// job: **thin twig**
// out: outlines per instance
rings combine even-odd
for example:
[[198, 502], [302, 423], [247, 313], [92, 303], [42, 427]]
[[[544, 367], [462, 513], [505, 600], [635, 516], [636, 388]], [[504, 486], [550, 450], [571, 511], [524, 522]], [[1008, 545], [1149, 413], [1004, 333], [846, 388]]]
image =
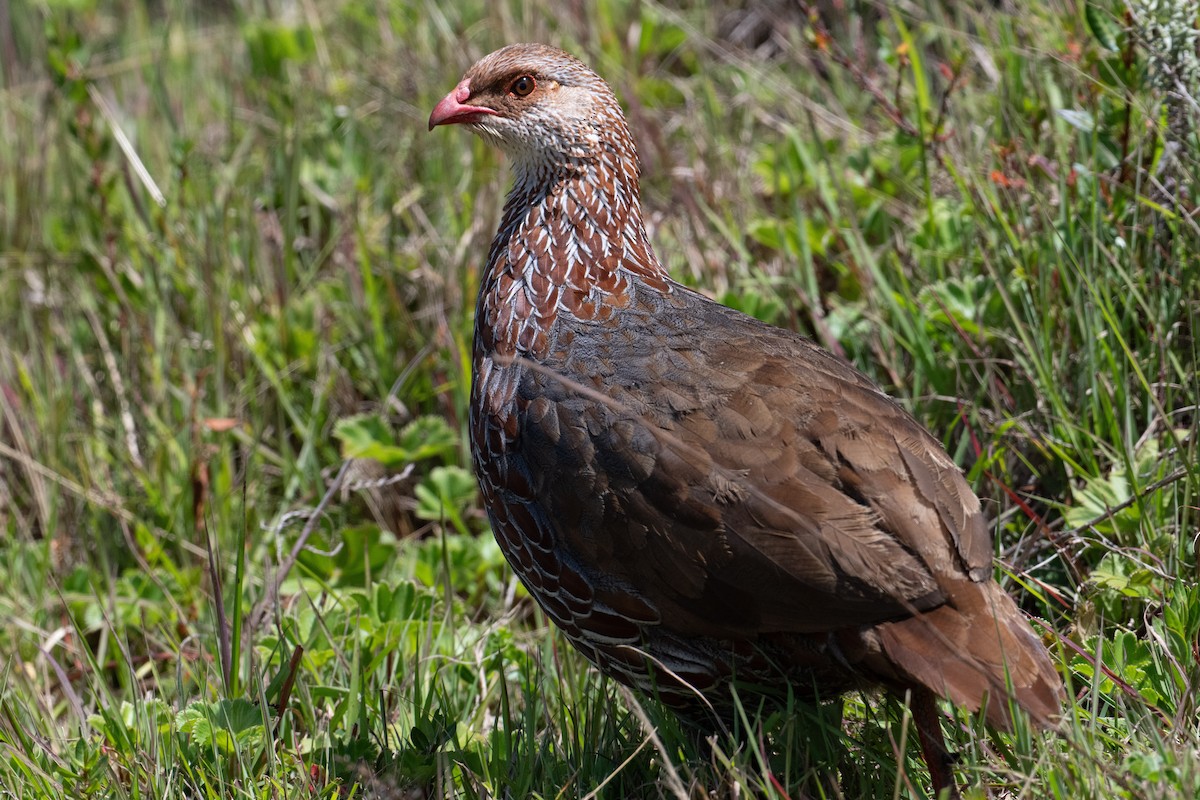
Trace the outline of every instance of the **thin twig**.
[[[1129, 183], [1131, 169], [1129, 162], [1133, 113], [1133, 99], [1131, 87], [1126, 83], [1122, 97], [1124, 104], [1124, 118], [1121, 139], [1121, 151], [1119, 181], [1122, 185]], [[1127, 74], [1133, 66], [1135, 56], [1134, 51], [1135, 37], [1130, 34], [1127, 38], [1127, 44], [1122, 54], [1122, 63]], [[1126, 29], [1130, 31], [1134, 22], [1131, 11], [1126, 8], [1124, 20]]]
[[250, 618], [249, 632], [257, 630], [265, 618], [268, 611], [276, 605], [280, 589], [283, 583], [315, 529], [323, 511], [330, 503], [339, 490], [351, 463], [350, 459], [346, 460], [324, 494], [292, 548], [289, 554], [280, 565], [265, 595], [259, 602]]
[[1101, 514], [1072, 529], [1066, 530], [1064, 534], [1075, 534], [1092, 527], [1111, 518], [1121, 511], [1139, 502], [1151, 494], [1184, 478], [1189, 474], [1189, 469], [1181, 467], [1169, 475], [1149, 485], [1139, 493], [1134, 495], [1118, 504], [1109, 508]]
[[223, 681], [227, 692], [233, 692], [232, 675], [232, 651], [229, 619], [225, 611], [221, 573], [217, 565], [216, 546], [215, 540], [207, 526], [204, 526], [205, 539], [207, 551], [207, 564], [211, 583], [218, 628], [217, 642]]

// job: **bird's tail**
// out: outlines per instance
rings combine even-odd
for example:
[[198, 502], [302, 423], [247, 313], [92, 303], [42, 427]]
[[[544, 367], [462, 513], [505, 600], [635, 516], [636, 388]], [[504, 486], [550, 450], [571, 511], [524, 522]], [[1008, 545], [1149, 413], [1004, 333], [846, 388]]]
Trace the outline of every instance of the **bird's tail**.
[[883, 624], [877, 628], [881, 648], [899, 682], [924, 687], [960, 706], [976, 711], [984, 707], [988, 723], [1003, 730], [1011, 728], [1010, 697], [1041, 727], [1053, 727], [1061, 711], [1063, 688], [1046, 649], [1008, 595], [993, 581], [978, 583], [963, 581], [950, 596], [950, 603], [900, 621]]

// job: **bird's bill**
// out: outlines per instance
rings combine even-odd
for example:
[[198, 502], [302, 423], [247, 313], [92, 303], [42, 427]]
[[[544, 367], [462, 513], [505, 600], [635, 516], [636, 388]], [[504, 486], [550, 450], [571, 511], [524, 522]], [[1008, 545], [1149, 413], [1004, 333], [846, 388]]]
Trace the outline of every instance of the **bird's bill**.
[[444, 98], [436, 105], [430, 116], [428, 125], [430, 130], [439, 125], [473, 123], [482, 121], [487, 115], [496, 115], [496, 111], [490, 108], [479, 106], [466, 105], [465, 102], [470, 96], [469, 80], [464, 79]]

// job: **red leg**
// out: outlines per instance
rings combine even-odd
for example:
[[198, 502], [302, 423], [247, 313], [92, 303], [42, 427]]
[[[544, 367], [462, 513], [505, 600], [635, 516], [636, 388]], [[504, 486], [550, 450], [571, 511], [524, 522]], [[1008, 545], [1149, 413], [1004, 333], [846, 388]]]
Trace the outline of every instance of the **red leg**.
[[[930, 773], [934, 797], [944, 800], [956, 800], [960, 797], [951, 767], [953, 763], [953, 759], [947, 750], [940, 726], [940, 717], [936, 704], [936, 695], [924, 688], [914, 688], [911, 693], [911, 708], [923, 755]], [[943, 794], [943, 790], [948, 790], [948, 794]]]

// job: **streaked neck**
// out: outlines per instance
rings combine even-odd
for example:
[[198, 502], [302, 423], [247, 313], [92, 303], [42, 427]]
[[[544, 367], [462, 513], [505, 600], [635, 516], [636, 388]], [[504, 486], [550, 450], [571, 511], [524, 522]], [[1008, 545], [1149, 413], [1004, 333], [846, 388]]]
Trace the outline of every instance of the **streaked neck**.
[[578, 320], [604, 322], [630, 303], [630, 282], [634, 279], [658, 291], [670, 292], [670, 282], [651, 248], [642, 219], [635, 157], [624, 152], [625, 148], [599, 148], [599, 156], [587, 158], [561, 158], [544, 161], [521, 160], [514, 163], [515, 181], [506, 201], [499, 230], [492, 244], [477, 310], [477, 325], [485, 348], [505, 357], [519, 355], [539, 360], [545, 357], [551, 346], [555, 321], [566, 315]]

